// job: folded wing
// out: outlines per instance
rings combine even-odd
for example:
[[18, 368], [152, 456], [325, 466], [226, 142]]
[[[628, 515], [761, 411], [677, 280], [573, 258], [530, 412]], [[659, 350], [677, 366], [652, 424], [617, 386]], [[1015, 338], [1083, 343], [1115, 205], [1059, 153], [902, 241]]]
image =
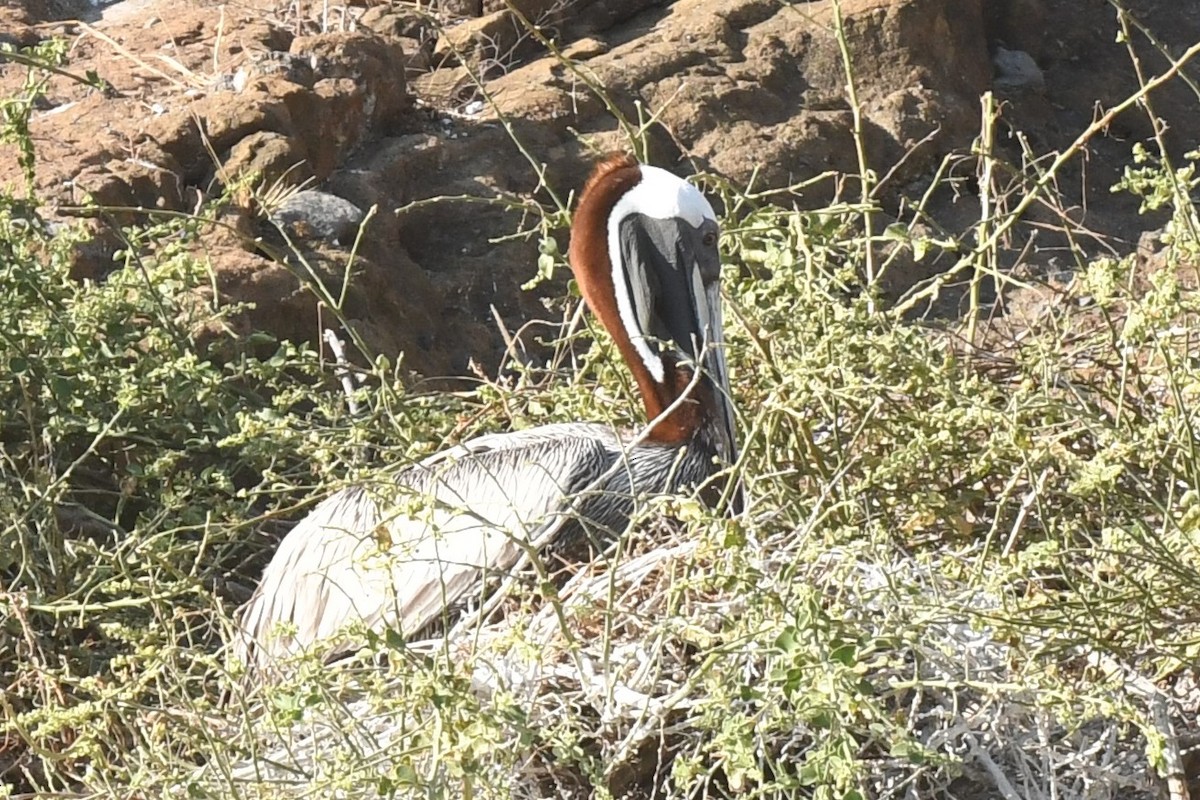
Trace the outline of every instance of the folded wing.
[[481, 575], [506, 571], [517, 562], [525, 548], [539, 549], [576, 518], [576, 496], [609, 470], [619, 456], [612, 433], [598, 425], [554, 425], [513, 433], [484, 436], [440, 453], [407, 470], [388, 486], [355, 486], [340, 491], [321, 503], [285, 537], [263, 576], [257, 592], [239, 613], [234, 653], [255, 675], [276, 672], [285, 657], [315, 649], [327, 657], [346, 649], [345, 628], [357, 622], [376, 632], [394, 628], [407, 637], [420, 631], [483, 584]]

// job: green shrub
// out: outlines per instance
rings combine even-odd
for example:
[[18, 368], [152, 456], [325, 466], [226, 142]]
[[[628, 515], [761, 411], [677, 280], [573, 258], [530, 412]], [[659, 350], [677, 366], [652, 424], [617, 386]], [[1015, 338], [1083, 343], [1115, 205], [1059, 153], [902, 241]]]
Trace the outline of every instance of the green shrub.
[[[692, 498], [648, 498], [618, 551], [561, 590], [524, 575], [513, 581], [503, 613], [425, 645], [362, 631], [363, 655], [335, 669], [310, 662], [281, 687], [246, 693], [228, 673], [218, 649], [268, 550], [260, 532], [366, 470], [356, 456], [369, 443], [399, 464], [448, 437], [458, 411], [470, 409], [470, 433], [581, 419], [642, 422], [632, 384], [606, 337], [564, 336], [549, 367], [521, 365], [463, 397], [406, 395], [383, 360], [372, 365], [362, 418], [348, 420], [341, 391], [309, 349], [231, 333], [195, 237], [218, 213], [146, 222], [124, 231], [129, 243], [103, 280], [73, 281], [69, 264], [84, 229], [42, 224], [30, 199], [0, 199], [0, 392], [8, 410], [0, 437], [0, 651], [7, 782], [31, 791], [214, 796], [349, 795], [767, 797], [963, 796], [989, 788], [1069, 797], [1100, 790], [1149, 795], [1145, 763], [1167, 774], [1174, 734], [1162, 724], [1159, 687], [1200, 657], [1195, 597], [1200, 593], [1200, 479], [1195, 416], [1198, 376], [1194, 174], [1138, 154], [1123, 186], [1173, 212], [1160, 265], [1077, 254], [1085, 266], [1067, 286], [1045, 287], [1040, 316], [1025, 323], [931, 324], [889, 311], [863, 280], [868, 208], [841, 206], [804, 214], [726, 189], [727, 329], [744, 455], [737, 468], [750, 500], [745, 514], [730, 519]], [[948, 242], [969, 279], [991, 270], [992, 255]], [[561, 253], [545, 245], [539, 276], [561, 267]]]

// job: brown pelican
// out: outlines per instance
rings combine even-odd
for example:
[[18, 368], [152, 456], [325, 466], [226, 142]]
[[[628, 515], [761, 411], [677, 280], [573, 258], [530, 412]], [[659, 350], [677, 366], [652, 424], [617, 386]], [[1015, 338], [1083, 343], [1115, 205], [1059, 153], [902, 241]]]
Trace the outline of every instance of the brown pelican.
[[572, 226], [569, 260], [586, 303], [609, 332], [635, 379], [649, 420], [646, 430], [626, 437], [603, 423], [568, 423], [482, 436], [433, 456], [397, 474], [389, 497], [366, 486], [349, 487], [323, 501], [283, 539], [252, 598], [240, 612], [234, 650], [253, 675], [271, 674], [284, 656], [316, 648], [325, 658], [347, 648], [345, 627], [357, 623], [375, 631], [395, 629], [408, 638], [483, 588], [485, 577], [510, 570], [527, 551], [579, 557], [580, 549], [613, 541], [627, 523], [638, 495], [673, 492], [699, 486], [737, 458], [723, 341], [719, 282], [718, 227], [712, 207], [696, 187], [666, 171], [615, 154], [597, 165], [582, 191]]

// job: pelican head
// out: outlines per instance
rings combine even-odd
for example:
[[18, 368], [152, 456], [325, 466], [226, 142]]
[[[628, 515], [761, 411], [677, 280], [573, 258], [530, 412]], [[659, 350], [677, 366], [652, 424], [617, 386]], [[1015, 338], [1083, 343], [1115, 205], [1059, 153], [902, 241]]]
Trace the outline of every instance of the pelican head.
[[587, 304], [612, 336], [637, 381], [651, 425], [650, 440], [681, 445], [698, 437], [729, 465], [737, 456], [723, 336], [720, 291], [719, 227], [712, 206], [697, 188], [666, 170], [642, 165], [623, 153], [601, 161], [585, 185], [576, 211], [569, 254], [572, 267]]

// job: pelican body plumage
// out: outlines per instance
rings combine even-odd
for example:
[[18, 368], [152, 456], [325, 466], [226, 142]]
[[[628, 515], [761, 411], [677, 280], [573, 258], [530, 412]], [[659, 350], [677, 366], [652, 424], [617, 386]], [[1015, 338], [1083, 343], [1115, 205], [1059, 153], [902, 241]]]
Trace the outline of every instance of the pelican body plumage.
[[701, 485], [738, 457], [722, 330], [716, 216], [701, 192], [682, 178], [616, 154], [598, 163], [584, 187], [573, 219], [569, 260], [587, 305], [607, 329], [637, 383], [648, 419], [646, 430], [628, 436], [603, 423], [567, 423], [481, 436], [432, 456], [390, 478], [385, 491], [370, 485], [351, 486], [327, 498], [285, 536], [251, 599], [239, 612], [233, 650], [254, 677], [277, 675], [287, 656], [316, 649], [325, 658], [347, 649], [346, 628], [354, 624], [414, 636], [483, 587], [487, 577], [509, 571], [526, 552], [555, 553], [565, 560], [579, 557], [583, 547], [602, 547], [622, 534], [638, 496], [677, 492]]

